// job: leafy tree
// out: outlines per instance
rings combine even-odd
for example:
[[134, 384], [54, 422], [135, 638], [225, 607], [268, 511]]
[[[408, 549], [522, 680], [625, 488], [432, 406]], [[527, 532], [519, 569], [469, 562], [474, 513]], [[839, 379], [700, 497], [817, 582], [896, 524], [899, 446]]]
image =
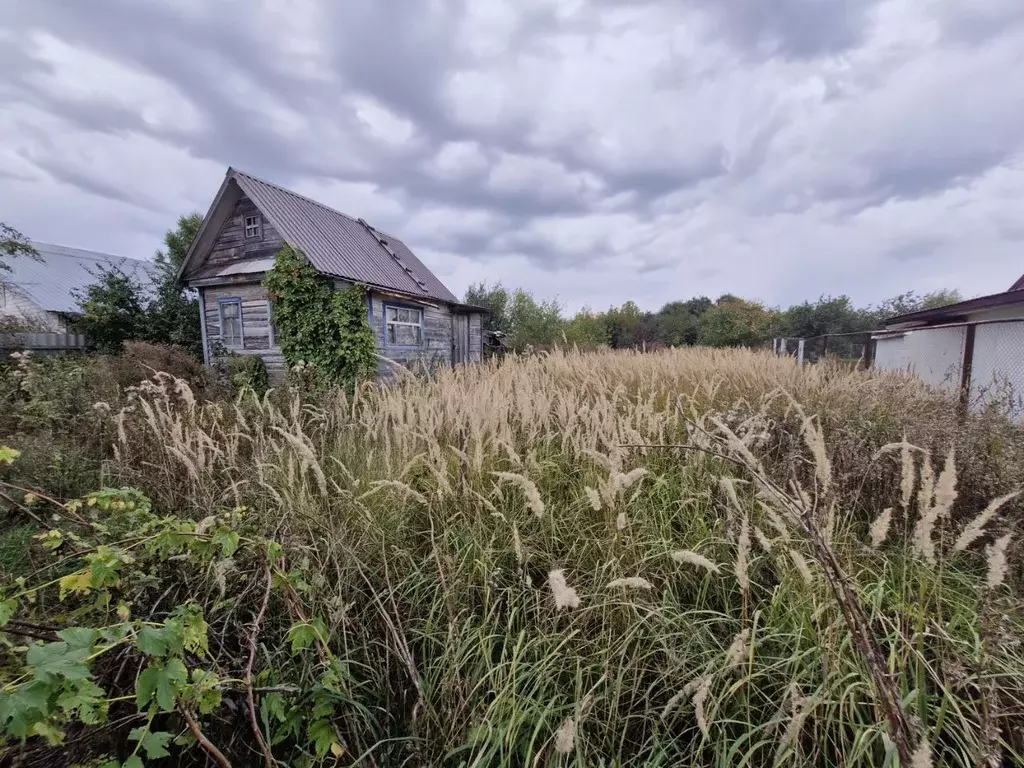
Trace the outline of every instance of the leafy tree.
[[177, 278], [177, 274], [187, 255], [188, 251], [202, 224], [203, 217], [197, 212], [179, 217], [176, 229], [166, 231], [164, 238], [165, 250], [159, 250], [155, 253], [152, 292], [147, 308], [147, 340], [178, 345], [199, 358], [203, 355], [202, 345], [199, 302], [194, 292], [183, 288]]
[[785, 336], [799, 338], [810, 338], [828, 334], [841, 334], [868, 331], [875, 327], [874, 318], [869, 314], [855, 308], [848, 296], [843, 295], [836, 297], [820, 297], [816, 303], [807, 302], [792, 306], [781, 313], [778, 331]]
[[509, 313], [510, 294], [499, 282], [490, 287], [483, 281], [468, 288], [465, 295], [465, 303], [489, 309], [492, 314], [483, 316], [482, 327], [483, 331], [497, 331], [509, 333], [511, 325]]
[[775, 319], [774, 314], [759, 303], [747, 301], [730, 296], [722, 296], [716, 304], [701, 316], [697, 339], [699, 344], [717, 347], [740, 346], [759, 346], [764, 344], [771, 338]]
[[561, 307], [557, 301], [552, 300], [537, 302], [530, 293], [522, 289], [518, 289], [511, 295], [507, 311], [512, 349], [522, 350], [532, 346], [537, 348], [548, 347], [563, 341], [562, 335], [563, 319], [561, 315]]
[[876, 322], [881, 322], [891, 317], [928, 309], [936, 308], [959, 302], [964, 300], [960, 292], [954, 289], [941, 289], [919, 296], [912, 290], [887, 299], [877, 306], [872, 313]]
[[98, 281], [82, 290], [73, 291], [73, 295], [79, 303], [81, 315], [75, 322], [76, 329], [87, 336], [90, 341], [100, 351], [111, 354], [118, 354], [125, 341], [146, 339], [148, 335], [146, 309], [143, 302], [145, 287], [132, 275], [127, 273], [119, 265], [99, 266]]
[[563, 332], [566, 342], [581, 349], [594, 349], [608, 345], [607, 325], [602, 315], [593, 312], [588, 308], [584, 308], [565, 323]]
[[699, 297], [686, 301], [679, 301], [666, 304], [657, 314], [654, 319], [658, 340], [669, 346], [694, 345], [697, 341], [699, 318], [714, 305], [708, 297]]
[[639, 346], [648, 329], [642, 328], [645, 315], [635, 302], [627, 301], [620, 307], [611, 307], [605, 314], [605, 320], [609, 341], [613, 348], [630, 348]]
[[89, 338], [92, 343], [105, 352], [117, 353], [123, 341], [146, 341], [179, 346], [197, 358], [202, 356], [202, 347], [199, 303], [193, 292], [185, 290], [177, 280], [177, 273], [202, 223], [202, 216], [195, 213], [179, 217], [176, 228], [167, 231], [164, 237], [165, 249], [156, 251], [153, 265], [144, 278], [129, 275], [122, 267], [100, 268], [96, 283], [75, 294], [83, 316], [76, 322], [76, 327]]
[[0, 221], [0, 272], [11, 272], [11, 267], [6, 261], [20, 256], [40, 260], [39, 254], [29, 241], [22, 233]]

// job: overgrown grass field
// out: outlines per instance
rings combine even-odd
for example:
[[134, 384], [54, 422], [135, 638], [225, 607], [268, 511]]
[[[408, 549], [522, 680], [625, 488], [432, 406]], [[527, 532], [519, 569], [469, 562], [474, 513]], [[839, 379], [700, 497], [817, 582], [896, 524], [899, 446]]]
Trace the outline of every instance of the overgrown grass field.
[[1024, 756], [1024, 634], [1017, 535], [1024, 446], [1019, 430], [994, 413], [961, 421], [951, 400], [904, 376], [850, 371], [823, 364], [809, 369], [757, 352], [684, 349], [653, 352], [554, 353], [444, 371], [432, 378], [311, 395], [288, 390], [205, 402], [182, 381], [160, 374], [118, 401], [86, 405], [96, 491], [69, 503], [45, 482], [38, 439], [14, 422], [0, 443], [25, 452], [0, 469], [0, 503], [11, 519], [0, 538], [4, 572], [0, 726], [10, 761], [26, 764], [147, 764], [446, 766], [1019, 766]]

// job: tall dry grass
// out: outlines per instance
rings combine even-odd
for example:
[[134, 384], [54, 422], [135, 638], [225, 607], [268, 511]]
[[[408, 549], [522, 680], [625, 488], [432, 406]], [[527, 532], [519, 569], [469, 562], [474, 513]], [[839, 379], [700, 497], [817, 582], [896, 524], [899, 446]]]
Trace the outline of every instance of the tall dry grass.
[[[1012, 540], [1023, 453], [1016, 429], [995, 417], [958, 427], [954, 403], [906, 377], [794, 366], [791, 361], [744, 351], [672, 350], [659, 353], [560, 353], [443, 371], [434, 377], [307, 401], [296, 393], [244, 394], [235, 402], [198, 403], [183, 384], [165, 375], [140, 389], [129, 407], [110, 416], [118, 434], [108, 480], [145, 489], [164, 510], [202, 518], [217, 509], [245, 506], [252, 524], [284, 541], [290, 557], [314, 575], [307, 602], [327, 622], [330, 644], [347, 663], [351, 717], [337, 726], [367, 764], [534, 765], [899, 765], [1000, 765], [1024, 754], [1024, 649]], [[241, 568], [213, 574], [231, 605], [208, 605], [211, 635], [225, 643], [255, 610], [248, 576]], [[268, 639], [264, 648], [267, 669], [288, 652]], [[283, 637], [287, 619], [268, 620], [267, 638]]]

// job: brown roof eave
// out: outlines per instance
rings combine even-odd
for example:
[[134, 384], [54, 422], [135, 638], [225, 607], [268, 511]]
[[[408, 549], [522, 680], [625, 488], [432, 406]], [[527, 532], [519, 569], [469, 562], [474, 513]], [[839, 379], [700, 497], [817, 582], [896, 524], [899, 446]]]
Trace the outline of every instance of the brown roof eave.
[[880, 324], [884, 327], [909, 323], [918, 323], [925, 324], [944, 321], [972, 312], [1020, 303], [1024, 303], [1024, 291], [1014, 290], [968, 300], [941, 307], [903, 314], [886, 319]]

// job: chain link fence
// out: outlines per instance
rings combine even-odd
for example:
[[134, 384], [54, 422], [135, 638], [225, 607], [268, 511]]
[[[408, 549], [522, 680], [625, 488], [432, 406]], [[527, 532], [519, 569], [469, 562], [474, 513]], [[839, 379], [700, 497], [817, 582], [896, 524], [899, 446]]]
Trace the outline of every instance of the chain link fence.
[[772, 343], [776, 354], [793, 356], [802, 364], [814, 364], [827, 357], [848, 361], [860, 367], [874, 367], [880, 370], [908, 371], [932, 386], [946, 390], [958, 397], [964, 407], [976, 412], [988, 408], [996, 408], [1024, 422], [1024, 319], [982, 321], [902, 330], [884, 330], [866, 334], [829, 335], [804, 339], [778, 338]]

